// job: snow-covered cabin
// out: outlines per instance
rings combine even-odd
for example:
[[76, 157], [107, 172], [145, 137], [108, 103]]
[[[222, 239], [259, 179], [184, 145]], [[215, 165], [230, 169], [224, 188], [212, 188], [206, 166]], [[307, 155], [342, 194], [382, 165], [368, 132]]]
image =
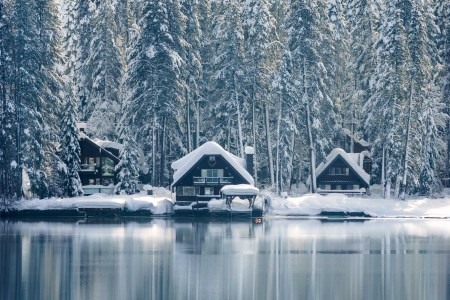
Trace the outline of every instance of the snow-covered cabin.
[[81, 153], [80, 157], [81, 161], [79, 175], [86, 194], [91, 194], [93, 189], [97, 192], [112, 192], [112, 187], [110, 190], [100, 188], [103, 186], [113, 187], [116, 182], [115, 168], [119, 161], [119, 153], [122, 145], [118, 143], [105, 140], [96, 139], [92, 139], [85, 134], [86, 127], [85, 123], [79, 123], [78, 127], [80, 131], [79, 137], [79, 141]]
[[354, 153], [360, 153], [364, 151], [370, 151], [371, 146], [368, 142], [361, 138], [359, 138], [348, 129], [347, 128], [343, 128], [337, 137], [337, 145], [344, 150], [349, 153], [351, 152]]
[[254, 149], [251, 147], [245, 147], [245, 159], [236, 156], [225, 150], [217, 143], [211, 141], [204, 144], [180, 159], [172, 163], [171, 167], [174, 170], [172, 188], [176, 193], [176, 204], [180, 206], [185, 205], [190, 205], [193, 201], [205, 202], [215, 198], [220, 198], [220, 191], [224, 186], [229, 185], [245, 184], [254, 185], [254, 180], [251, 174], [253, 173], [253, 161]]
[[340, 190], [347, 191], [358, 191], [362, 189], [368, 189], [370, 184], [370, 164], [367, 164], [367, 159], [369, 156], [369, 151], [363, 151], [360, 153], [348, 153], [344, 150], [336, 147], [316, 169], [316, 181], [318, 189], [323, 192], [326, 191], [336, 191]]

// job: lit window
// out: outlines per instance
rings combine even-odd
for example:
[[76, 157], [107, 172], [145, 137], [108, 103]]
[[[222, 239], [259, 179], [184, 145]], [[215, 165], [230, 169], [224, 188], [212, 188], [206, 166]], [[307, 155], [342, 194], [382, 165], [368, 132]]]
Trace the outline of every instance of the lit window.
[[210, 187], [205, 187], [205, 193], [203, 194], [208, 195], [214, 195], [214, 188]]

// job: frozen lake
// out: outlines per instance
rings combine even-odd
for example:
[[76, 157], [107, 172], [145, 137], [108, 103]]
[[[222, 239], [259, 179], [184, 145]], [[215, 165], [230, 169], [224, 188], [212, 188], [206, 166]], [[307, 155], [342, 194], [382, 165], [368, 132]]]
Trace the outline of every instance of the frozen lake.
[[347, 222], [298, 219], [265, 218], [261, 223], [248, 220], [238, 222], [156, 219], [140, 222], [131, 221], [118, 223], [68, 222], [0, 221], [0, 299], [246, 299], [450, 299], [450, 220], [372, 220]]

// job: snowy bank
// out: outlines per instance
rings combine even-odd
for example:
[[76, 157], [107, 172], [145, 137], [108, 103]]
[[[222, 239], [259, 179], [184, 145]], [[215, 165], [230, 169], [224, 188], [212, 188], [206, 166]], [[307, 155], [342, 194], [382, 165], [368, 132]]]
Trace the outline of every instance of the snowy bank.
[[96, 194], [89, 196], [83, 196], [71, 198], [56, 199], [58, 198], [23, 200], [13, 203], [9, 210], [14, 211], [34, 210], [38, 211], [53, 210], [72, 210], [95, 209], [114, 209], [125, 210], [131, 212], [142, 211], [146, 211], [156, 215], [173, 213], [173, 202], [169, 197], [161, 195], [167, 195], [167, 193], [159, 189], [155, 189], [155, 195], [149, 196], [144, 194], [144, 193], [132, 195], [116, 195]]
[[418, 199], [411, 199], [405, 201], [394, 199], [351, 197], [341, 194], [330, 194], [325, 196], [317, 194], [308, 194], [298, 197], [290, 197], [284, 198], [266, 194], [269, 203], [267, 210], [267, 215], [302, 216], [315, 216], [324, 213], [342, 213], [346, 214], [355, 213], [362, 213], [374, 217], [379, 217], [396, 218], [400, 217], [413, 218], [450, 218], [450, 198], [436, 199], [430, 199], [426, 198]]

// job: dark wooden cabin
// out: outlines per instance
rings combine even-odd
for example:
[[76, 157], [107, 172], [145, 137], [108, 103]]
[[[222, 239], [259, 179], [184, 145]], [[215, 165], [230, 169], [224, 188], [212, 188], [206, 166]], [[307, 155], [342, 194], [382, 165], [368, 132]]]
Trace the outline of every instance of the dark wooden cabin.
[[362, 188], [368, 189], [370, 184], [370, 163], [367, 163], [367, 159], [369, 154], [366, 150], [361, 153], [347, 153], [342, 149], [336, 148], [328, 155], [324, 162], [321, 163], [316, 170], [317, 186], [321, 191], [358, 191]]
[[[247, 159], [241, 159], [224, 150], [221, 146], [214, 142], [207, 142], [189, 154], [172, 164], [174, 171], [174, 181], [171, 186], [172, 190], [176, 192], [176, 205], [183, 206], [189, 205], [193, 202], [205, 202], [215, 198], [220, 199], [220, 189], [225, 185], [248, 184], [254, 185], [253, 179], [250, 174], [253, 166], [253, 153], [249, 147], [246, 155]], [[246, 170], [250, 168], [250, 172]]]
[[81, 168], [79, 174], [83, 186], [90, 185], [99, 185], [108, 186], [116, 183], [115, 167], [119, 162], [118, 154], [119, 150], [111, 148], [104, 148], [100, 146], [93, 140], [86, 136], [84, 133], [80, 132], [80, 137], [79, 142], [81, 150]]

